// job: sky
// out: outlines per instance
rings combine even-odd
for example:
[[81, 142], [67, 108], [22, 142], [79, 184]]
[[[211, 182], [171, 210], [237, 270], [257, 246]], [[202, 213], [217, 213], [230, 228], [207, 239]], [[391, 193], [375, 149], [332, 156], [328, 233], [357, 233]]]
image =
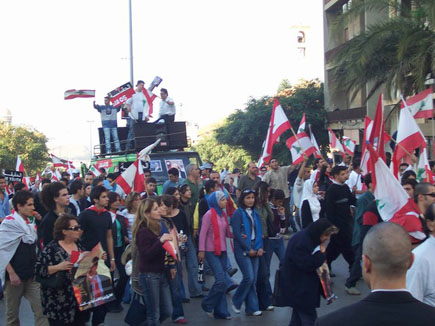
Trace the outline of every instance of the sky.
[[[161, 87], [167, 88], [177, 107], [177, 120], [185, 120], [196, 123], [203, 127], [223, 119], [237, 109], [243, 109], [249, 98], [275, 94], [281, 80], [287, 79], [294, 83], [300, 78], [323, 78], [323, 35], [322, 0], [225, 0], [219, 1], [197, 0], [170, 0], [146, 1], [132, 0], [133, 12], [133, 46], [134, 80], [141, 79], [148, 85], [156, 75], [163, 79]], [[89, 150], [91, 135], [93, 146], [97, 143], [97, 127], [101, 126], [99, 114], [92, 106], [93, 99], [64, 100], [64, 91], [70, 89], [96, 89], [96, 102], [102, 104], [105, 94], [130, 79], [128, 12], [128, 0], [46, 0], [42, 1], [24, 0], [20, 1], [2, 1], [0, 5], [0, 39], [2, 46], [0, 53], [0, 110], [9, 109], [13, 116], [13, 124], [30, 126], [47, 135], [52, 152], [65, 158], [72, 159], [81, 152]], [[301, 29], [302, 25], [306, 33], [306, 56], [302, 59], [297, 49], [296, 34]], [[118, 126], [124, 126], [126, 122], [119, 119]], [[158, 98], [154, 105], [158, 109]]]

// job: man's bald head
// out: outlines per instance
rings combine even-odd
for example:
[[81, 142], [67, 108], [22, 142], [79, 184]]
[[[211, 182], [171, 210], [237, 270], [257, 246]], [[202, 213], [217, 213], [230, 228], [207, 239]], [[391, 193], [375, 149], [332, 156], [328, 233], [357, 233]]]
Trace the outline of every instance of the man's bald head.
[[372, 267], [378, 277], [383, 278], [396, 278], [405, 275], [409, 267], [412, 260], [411, 247], [409, 236], [405, 230], [399, 225], [394, 223], [385, 222], [373, 226], [367, 234], [363, 243], [363, 254], [371, 261]]

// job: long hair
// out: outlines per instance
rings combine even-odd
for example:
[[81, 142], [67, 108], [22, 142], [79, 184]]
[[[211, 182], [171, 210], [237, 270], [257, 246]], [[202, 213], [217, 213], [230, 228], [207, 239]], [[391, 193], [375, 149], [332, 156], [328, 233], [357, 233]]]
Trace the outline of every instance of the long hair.
[[156, 221], [149, 218], [152, 209], [154, 205], [159, 203], [153, 198], [147, 198], [146, 200], [141, 202], [136, 213], [132, 229], [133, 240], [136, 242], [136, 237], [137, 233], [142, 225], [144, 224], [146, 228], [150, 230], [158, 236], [160, 233], [160, 224]]
[[269, 184], [263, 181], [261, 181], [257, 183], [255, 187], [256, 195], [256, 204], [261, 207], [266, 205], [268, 201], [268, 191], [270, 188]]
[[130, 213], [133, 207], [133, 204], [135, 200], [140, 194], [137, 192], [130, 192], [127, 196], [125, 202], [125, 207], [126, 207], [128, 212]]

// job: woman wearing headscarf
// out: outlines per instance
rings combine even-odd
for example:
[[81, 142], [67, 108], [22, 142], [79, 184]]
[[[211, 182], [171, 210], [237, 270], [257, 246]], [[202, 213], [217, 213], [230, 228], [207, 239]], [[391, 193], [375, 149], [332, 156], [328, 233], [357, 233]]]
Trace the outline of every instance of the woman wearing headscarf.
[[337, 229], [328, 219], [319, 219], [308, 226], [308, 228], [302, 230], [290, 238], [287, 246], [283, 269], [283, 280], [281, 285], [283, 289], [285, 304], [293, 308], [292, 316], [289, 326], [313, 326], [317, 317], [316, 308], [320, 306], [321, 283], [316, 270], [325, 263], [326, 257], [325, 253], [326, 247], [326, 243]]
[[232, 237], [229, 227], [226, 214], [224, 211], [227, 201], [224, 193], [220, 191], [216, 191], [210, 195], [209, 200], [210, 210], [203, 216], [199, 239], [199, 245], [198, 260], [202, 261], [206, 259], [215, 277], [215, 281], [207, 296], [202, 300], [202, 308], [211, 317], [230, 320], [231, 316], [228, 311], [226, 297], [227, 281], [226, 274], [227, 254], [226, 237]]
[[311, 179], [307, 179], [304, 184], [301, 202], [301, 212], [302, 228], [305, 228], [312, 223], [318, 220], [321, 209], [321, 204], [317, 196], [319, 188], [318, 183]]

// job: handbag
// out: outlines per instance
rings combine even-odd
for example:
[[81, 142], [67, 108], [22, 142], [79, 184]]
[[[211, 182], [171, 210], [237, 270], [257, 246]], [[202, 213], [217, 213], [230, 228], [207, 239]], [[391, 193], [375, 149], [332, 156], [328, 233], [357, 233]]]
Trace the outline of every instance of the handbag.
[[284, 275], [283, 268], [282, 270], [281, 267], [277, 269], [275, 273], [274, 288], [273, 294], [272, 305], [276, 307], [283, 307], [287, 306], [285, 303], [284, 291], [284, 287], [282, 285], [282, 281], [284, 277], [283, 273]]
[[[143, 296], [138, 295], [135, 291], [133, 297], [133, 298], [128, 311], [125, 317], [124, 321], [129, 325], [133, 325], [138, 326], [145, 322], [146, 320], [146, 311], [145, 302]], [[141, 301], [142, 298], [142, 303]]]
[[63, 287], [66, 277], [65, 271], [59, 271], [54, 274], [48, 277], [49, 278], [41, 277], [40, 275], [36, 275], [35, 279], [41, 286], [42, 287], [46, 288], [59, 289], [63, 288]]

